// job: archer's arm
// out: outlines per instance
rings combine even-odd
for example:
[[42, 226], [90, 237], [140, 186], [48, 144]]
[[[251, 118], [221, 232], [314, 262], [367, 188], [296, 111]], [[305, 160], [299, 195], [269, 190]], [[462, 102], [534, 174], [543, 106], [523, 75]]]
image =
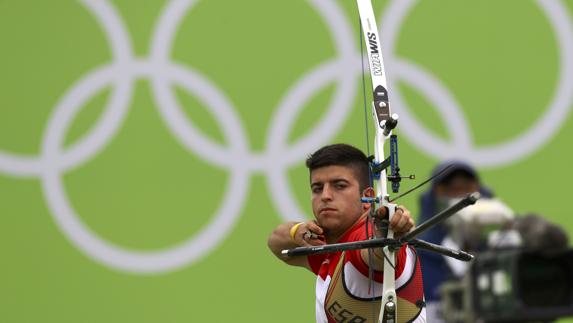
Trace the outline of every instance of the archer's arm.
[[291, 230], [298, 222], [289, 222], [281, 224], [274, 229], [268, 239], [268, 246], [274, 255], [279, 259], [290, 265], [304, 267], [310, 270], [311, 269], [307, 256], [291, 257], [286, 257], [281, 254], [281, 251], [285, 249], [291, 249], [297, 247], [325, 244], [322, 240], [316, 239], [304, 240], [303, 236], [305, 232], [310, 231], [320, 235], [323, 233], [322, 228], [313, 221], [306, 221], [298, 226], [293, 233], [294, 239], [291, 238]]

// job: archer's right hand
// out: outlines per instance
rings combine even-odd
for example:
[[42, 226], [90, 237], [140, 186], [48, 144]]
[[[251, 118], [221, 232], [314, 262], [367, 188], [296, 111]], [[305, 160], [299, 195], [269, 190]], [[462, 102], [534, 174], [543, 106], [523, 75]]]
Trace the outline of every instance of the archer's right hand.
[[305, 247], [312, 246], [322, 245], [326, 244], [324, 234], [324, 230], [317, 224], [315, 220], [310, 220], [298, 225], [297, 229], [293, 236], [293, 240], [297, 245]]

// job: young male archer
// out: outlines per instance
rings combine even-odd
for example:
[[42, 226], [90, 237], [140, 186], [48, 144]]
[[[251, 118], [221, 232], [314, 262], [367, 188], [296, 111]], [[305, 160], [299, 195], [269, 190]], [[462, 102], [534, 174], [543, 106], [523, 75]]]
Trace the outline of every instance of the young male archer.
[[[373, 234], [382, 238], [381, 228], [376, 225], [367, 225], [371, 204], [361, 202], [360, 197], [374, 197], [374, 190], [370, 187], [369, 168], [369, 160], [360, 149], [344, 144], [336, 144], [323, 147], [311, 155], [306, 162], [310, 172], [310, 182], [314, 220], [299, 223], [289, 222], [281, 224], [273, 231], [268, 240], [268, 246], [277, 257], [290, 265], [304, 267], [310, 270], [317, 275], [316, 290], [316, 322], [377, 322], [379, 313], [382, 288], [382, 273], [384, 265], [384, 256], [380, 249], [365, 249], [286, 258], [281, 255], [282, 250], [298, 247], [365, 240]], [[424, 300], [421, 269], [416, 253], [412, 247], [404, 246], [396, 252], [395, 267], [396, 289], [398, 299], [398, 322], [425, 322]], [[409, 231], [415, 225], [409, 212], [404, 206], [398, 206], [389, 224], [390, 229], [398, 236]], [[387, 209], [380, 208], [375, 211], [375, 216], [379, 219], [387, 218]]]

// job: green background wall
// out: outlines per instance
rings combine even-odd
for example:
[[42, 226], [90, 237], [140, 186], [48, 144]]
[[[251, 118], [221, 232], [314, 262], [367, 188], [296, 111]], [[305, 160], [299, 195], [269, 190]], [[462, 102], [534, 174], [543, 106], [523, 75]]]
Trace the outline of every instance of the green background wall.
[[[312, 322], [314, 318], [314, 277], [303, 270], [285, 266], [268, 252], [265, 239], [274, 227], [286, 219], [310, 215], [308, 179], [301, 157], [313, 150], [301, 150], [289, 163], [280, 163], [332, 113], [327, 108], [340, 89], [336, 77], [350, 82], [350, 97], [340, 125], [334, 121], [314, 143], [347, 142], [366, 149], [359, 62], [356, 55], [320, 86], [311, 89], [313, 95], [299, 105], [300, 111], [282, 111], [294, 117], [283, 146], [269, 145], [269, 135], [288, 120], [275, 119], [280, 104], [295, 87], [310, 88], [300, 81], [339, 57], [331, 30], [315, 7], [326, 4], [338, 9], [342, 15], [336, 26], [348, 25], [354, 52], [360, 47], [357, 12], [354, 1], [330, 0], [301, 1], [223, 0], [195, 1], [188, 11], [182, 6], [166, 13], [169, 1], [0, 1], [0, 322]], [[398, 31], [388, 70], [398, 76], [398, 61], [416, 66], [438, 81], [458, 104], [457, 113], [465, 117], [472, 147], [479, 149], [507, 142], [524, 134], [547, 113], [563, 75], [572, 75], [564, 66], [560, 41], [540, 3], [557, 6], [572, 35], [573, 1], [480, 0], [414, 1]], [[573, 182], [571, 143], [573, 136], [570, 95], [567, 107], [547, 140], [524, 156], [500, 153], [512, 160], [501, 162], [494, 158], [475, 161], [485, 182], [517, 213], [538, 212], [573, 234], [569, 184]], [[163, 116], [151, 80], [172, 90], [186, 122], [191, 122], [225, 158], [207, 159], [179, 140]], [[450, 144], [456, 140], [434, 100], [410, 82], [397, 76], [393, 88], [408, 105], [410, 114], [437, 139]], [[86, 251], [62, 227], [52, 188], [58, 172], [68, 201], [84, 227], [113, 249], [135, 255], [132, 262], [121, 254], [101, 259]], [[416, 144], [424, 138], [402, 135], [400, 157], [403, 171], [425, 178], [440, 158]], [[113, 123], [100, 123], [116, 94], [126, 108], [124, 117], [101, 148], [89, 154], [91, 135]], [[200, 235], [219, 212], [225, 220], [205, 237], [213, 247], [197, 242], [193, 252], [148, 264], [140, 259], [167, 251]], [[182, 21], [175, 25], [172, 47], [160, 44], [156, 47], [167, 51], [165, 63], [151, 54], [159, 17], [182, 13]], [[112, 33], [131, 56], [115, 58], [108, 36], [95, 11], [124, 29], [125, 34]], [[228, 101], [229, 111], [209, 106], [210, 92], [192, 92], [199, 85], [210, 85]], [[220, 212], [234, 176], [238, 174], [235, 204]], [[271, 187], [283, 173], [295, 204]], [[224, 129], [235, 120], [243, 129], [244, 147], [237, 136], [227, 136]], [[380, 24], [392, 4], [388, 1], [374, 1]], [[417, 214], [419, 191], [402, 201]], [[53, 120], [65, 120], [65, 103], [78, 109], [64, 126]], [[50, 136], [61, 132], [61, 144], [50, 147]], [[81, 91], [80, 86], [91, 87], [93, 94], [82, 98]], [[120, 79], [131, 74], [132, 92]], [[336, 76], [340, 69], [351, 72], [348, 77]], [[69, 151], [86, 158], [76, 161]], [[394, 107], [404, 120], [400, 103]], [[407, 117], [399, 126], [408, 127]]]

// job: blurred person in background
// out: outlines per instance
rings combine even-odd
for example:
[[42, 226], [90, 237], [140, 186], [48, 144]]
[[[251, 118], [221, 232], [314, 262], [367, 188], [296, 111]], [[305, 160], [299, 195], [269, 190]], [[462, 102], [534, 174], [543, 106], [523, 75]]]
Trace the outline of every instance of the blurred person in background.
[[[420, 201], [420, 216], [417, 223], [422, 223], [446, 208], [458, 199], [470, 193], [480, 191], [482, 198], [489, 198], [493, 197], [492, 191], [481, 184], [479, 177], [475, 169], [465, 162], [459, 161], [448, 161], [440, 164], [433, 170], [432, 175], [437, 174], [449, 166], [450, 168], [446, 175], [434, 179], [429, 190], [422, 194]], [[454, 268], [447, 262], [451, 261], [440, 254], [419, 250], [424, 278], [424, 291], [426, 299], [428, 322], [441, 322], [440, 307], [440, 286], [447, 280], [455, 276]], [[435, 244], [467, 250], [468, 246], [451, 244], [452, 240], [449, 236], [450, 231], [446, 222], [435, 226], [422, 234], [419, 238]], [[472, 246], [471, 249], [480, 248], [480, 246]]]

